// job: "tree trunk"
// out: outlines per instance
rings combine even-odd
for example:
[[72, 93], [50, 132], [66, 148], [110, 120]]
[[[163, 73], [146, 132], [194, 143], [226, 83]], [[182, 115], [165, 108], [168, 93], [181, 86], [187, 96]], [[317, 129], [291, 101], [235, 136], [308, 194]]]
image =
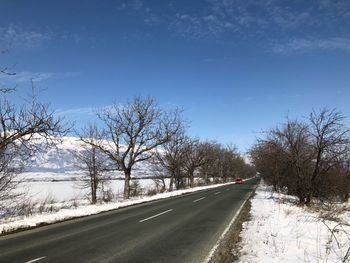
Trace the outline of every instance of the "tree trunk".
[[95, 183], [95, 179], [93, 177], [91, 178], [90, 179], [91, 195], [91, 203], [94, 204], [96, 203], [96, 192]]
[[97, 172], [95, 171], [93, 184], [94, 186], [93, 191], [92, 202], [95, 204], [97, 201], [97, 192], [99, 181], [97, 177]]
[[127, 170], [125, 171], [124, 172], [125, 176], [124, 183], [124, 199], [129, 199], [130, 195], [130, 185], [131, 175], [131, 171]]
[[192, 188], [194, 185], [194, 179], [193, 175], [191, 176], [190, 177], [190, 187]]
[[208, 173], [206, 171], [204, 174], [204, 180], [206, 185], [210, 184], [209, 183]]
[[188, 182], [191, 188], [194, 186], [194, 168], [193, 170], [192, 168], [188, 170], [188, 181], [190, 182]]
[[92, 158], [92, 166], [93, 170], [92, 181], [92, 203], [95, 204], [97, 200], [97, 178], [96, 155], [96, 149], [97, 148], [93, 147]]
[[169, 191], [173, 191], [174, 178], [175, 178], [174, 174], [172, 174], [170, 180], [169, 187]]

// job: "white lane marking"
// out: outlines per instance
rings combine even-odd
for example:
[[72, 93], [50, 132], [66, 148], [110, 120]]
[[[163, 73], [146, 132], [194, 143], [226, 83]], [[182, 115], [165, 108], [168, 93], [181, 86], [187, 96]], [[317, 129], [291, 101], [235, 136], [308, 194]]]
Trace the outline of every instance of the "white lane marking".
[[213, 195], [217, 195], [221, 193], [222, 192], [217, 192]]
[[142, 223], [143, 222], [159, 216], [169, 212], [173, 211], [173, 209], [170, 209], [166, 211], [160, 213], [147, 218], [143, 219], [138, 222]]
[[24, 262], [27, 263], [31, 263], [36, 262], [45, 258], [47, 257], [45, 256], [38, 258], [28, 261]]
[[202, 197], [200, 198], [193, 201], [193, 202], [197, 202], [206, 198], [207, 197]]

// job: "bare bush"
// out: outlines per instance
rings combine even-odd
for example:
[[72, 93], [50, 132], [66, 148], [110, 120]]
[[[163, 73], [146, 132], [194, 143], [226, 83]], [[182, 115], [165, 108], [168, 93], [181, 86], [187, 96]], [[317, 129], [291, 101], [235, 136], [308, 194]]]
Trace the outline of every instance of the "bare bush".
[[107, 203], [111, 201], [115, 198], [115, 196], [111, 188], [107, 187], [106, 189], [102, 188], [101, 190], [102, 194], [102, 198], [103, 202], [106, 202]]
[[349, 187], [349, 129], [343, 124], [344, 116], [340, 113], [334, 110], [323, 109], [318, 112], [314, 111], [312, 112], [306, 122], [287, 119], [285, 123], [280, 126], [265, 133], [265, 138], [259, 139], [250, 152], [254, 163], [266, 182], [273, 185], [275, 190], [286, 190], [288, 194], [297, 196], [301, 204], [310, 204], [313, 197], [319, 200], [329, 201], [341, 198], [344, 202], [349, 196], [350, 189]]
[[147, 190], [147, 195], [150, 196], [156, 195], [156, 194], [160, 192], [156, 189], [158, 188], [151, 188]]
[[135, 197], [141, 195], [142, 195], [143, 191], [143, 189], [140, 182], [138, 181], [140, 180], [132, 180], [130, 187], [130, 197]]

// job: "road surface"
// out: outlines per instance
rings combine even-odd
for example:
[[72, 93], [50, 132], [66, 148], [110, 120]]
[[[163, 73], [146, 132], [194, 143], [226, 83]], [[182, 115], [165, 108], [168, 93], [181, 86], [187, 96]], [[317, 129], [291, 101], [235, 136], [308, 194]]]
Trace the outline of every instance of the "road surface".
[[0, 237], [0, 263], [33, 262], [43, 263], [48, 262], [62, 262], [66, 263], [75, 262], [111, 262], [154, 263], [161, 262], [172, 263], [203, 262], [244, 201], [254, 189], [259, 179], [252, 179], [240, 185], [232, 184], [208, 190], [201, 191], [179, 197], [170, 198], [108, 212], [96, 215], [42, 227], [18, 233]]

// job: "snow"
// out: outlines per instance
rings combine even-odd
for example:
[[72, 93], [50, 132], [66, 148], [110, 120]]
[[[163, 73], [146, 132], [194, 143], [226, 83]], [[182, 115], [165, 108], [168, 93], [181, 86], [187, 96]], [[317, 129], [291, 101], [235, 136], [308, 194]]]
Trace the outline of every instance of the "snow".
[[[244, 263], [267, 262], [271, 263], [278, 262], [288, 262], [292, 263], [301, 262], [342, 262], [346, 255], [350, 246], [350, 212], [346, 211], [338, 215], [338, 221], [334, 221], [323, 219], [320, 214], [303, 207], [297, 206], [295, 198], [287, 195], [272, 193], [270, 187], [260, 185], [257, 189], [255, 197], [252, 200], [251, 219], [243, 224], [243, 229], [241, 233], [240, 252], [241, 256], [239, 261]], [[330, 229], [335, 229], [333, 237]]]
[[[55, 201], [61, 202], [65, 202], [71, 200], [75, 200], [86, 199], [89, 195], [90, 188], [82, 188], [82, 181], [56, 181], [55, 182], [49, 181], [25, 181], [19, 185], [17, 191], [20, 193], [24, 193], [27, 198], [34, 202], [41, 202], [47, 199], [51, 199]], [[105, 183], [105, 187], [111, 190], [114, 195], [118, 197], [123, 194], [124, 184], [124, 180], [107, 180]], [[150, 189], [155, 188], [153, 179], [137, 179], [140, 184], [140, 187], [146, 192]], [[165, 181], [168, 187], [170, 179], [166, 178]]]
[[[90, 205], [85, 202], [79, 204], [79, 206], [75, 209], [73, 205], [68, 208], [62, 208], [57, 212], [38, 214], [30, 216], [24, 217], [14, 217], [6, 219], [0, 219], [0, 234], [25, 228], [34, 227], [42, 224], [46, 224], [53, 223], [79, 217], [91, 215], [99, 213], [124, 207], [151, 201], [156, 200], [177, 196], [197, 191], [219, 187], [225, 184], [217, 184], [215, 185], [196, 187], [190, 189], [180, 190], [169, 192], [162, 193], [152, 196], [134, 198], [132, 199], [100, 204]], [[68, 204], [62, 204], [62, 207], [66, 207]], [[59, 204], [56, 204], [56, 208], [59, 208]], [[229, 184], [234, 184], [234, 182], [230, 182]]]
[[[56, 142], [56, 147], [52, 147], [48, 149], [45, 149], [43, 140], [39, 139], [35, 142], [38, 148], [42, 149], [39, 153], [32, 157], [26, 165], [26, 169], [20, 176], [21, 181], [41, 181], [64, 180], [80, 180], [83, 174], [79, 167], [81, 166], [78, 159], [74, 156], [73, 152], [80, 152], [84, 150], [82, 142], [76, 137], [62, 137], [60, 142]], [[150, 163], [145, 162], [134, 165], [132, 177], [149, 177], [154, 176], [154, 172]], [[116, 171], [109, 174], [110, 178], [123, 178], [124, 176], [123, 172], [119, 171]], [[109, 143], [105, 142], [106, 146]]]

